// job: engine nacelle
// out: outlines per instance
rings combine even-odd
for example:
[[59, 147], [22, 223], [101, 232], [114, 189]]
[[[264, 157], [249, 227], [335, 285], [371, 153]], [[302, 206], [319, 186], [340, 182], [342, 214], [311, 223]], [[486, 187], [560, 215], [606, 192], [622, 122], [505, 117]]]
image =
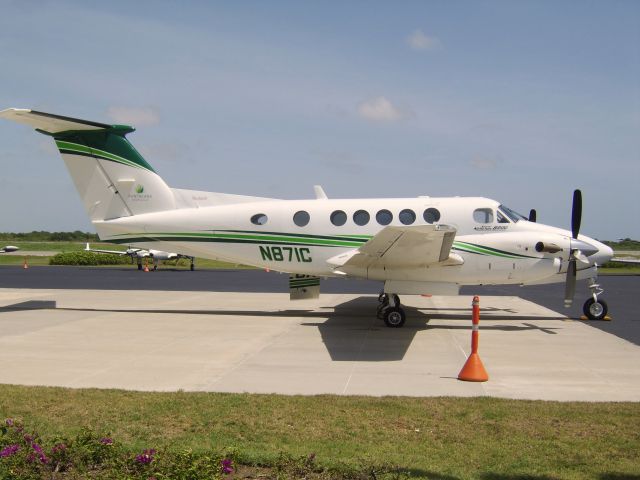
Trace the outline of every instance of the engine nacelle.
[[535, 250], [540, 253], [544, 252], [549, 253], [556, 253], [562, 251], [562, 247], [559, 246], [553, 243], [551, 243], [537, 242], [535, 246]]

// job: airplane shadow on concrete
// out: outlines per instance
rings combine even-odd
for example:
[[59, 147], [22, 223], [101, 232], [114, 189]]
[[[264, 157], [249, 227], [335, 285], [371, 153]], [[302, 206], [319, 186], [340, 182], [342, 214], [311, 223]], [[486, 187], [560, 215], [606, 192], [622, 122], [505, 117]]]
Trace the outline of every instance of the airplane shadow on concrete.
[[[370, 362], [403, 360], [417, 332], [428, 330], [471, 330], [471, 315], [468, 309], [420, 309], [408, 306], [404, 306], [407, 317], [404, 327], [396, 329], [388, 328], [375, 314], [377, 302], [374, 296], [360, 296], [338, 305], [316, 308], [312, 310], [298, 309], [270, 311], [206, 309], [137, 309], [58, 307], [55, 301], [28, 301], [0, 307], [0, 313], [5, 312], [27, 310], [53, 310], [122, 313], [147, 313], [163, 315], [205, 315], [269, 317], [299, 317], [310, 320], [299, 324], [304, 327], [317, 328], [332, 361], [359, 361]], [[518, 323], [493, 325], [481, 325], [481, 331], [527, 331], [536, 330], [546, 334], [556, 334], [557, 328], [538, 326], [524, 321], [529, 320], [557, 320], [565, 317], [543, 317], [521, 316], [509, 309], [487, 308], [480, 313], [487, 320], [500, 320]], [[459, 324], [435, 325], [429, 321], [441, 319], [450, 320], [460, 320]], [[457, 310], [460, 313], [444, 313]]]

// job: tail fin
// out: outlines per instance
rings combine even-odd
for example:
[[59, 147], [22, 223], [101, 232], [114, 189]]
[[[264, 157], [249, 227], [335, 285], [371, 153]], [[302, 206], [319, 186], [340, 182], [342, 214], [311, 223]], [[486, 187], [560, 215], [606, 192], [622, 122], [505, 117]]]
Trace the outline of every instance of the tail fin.
[[107, 220], [120, 217], [175, 209], [175, 199], [171, 190], [126, 138], [127, 134], [135, 131], [133, 127], [122, 125], [110, 125], [24, 109], [7, 109], [0, 112], [0, 117], [32, 126], [39, 132], [53, 137], [76, 186], [88, 214], [92, 221]]

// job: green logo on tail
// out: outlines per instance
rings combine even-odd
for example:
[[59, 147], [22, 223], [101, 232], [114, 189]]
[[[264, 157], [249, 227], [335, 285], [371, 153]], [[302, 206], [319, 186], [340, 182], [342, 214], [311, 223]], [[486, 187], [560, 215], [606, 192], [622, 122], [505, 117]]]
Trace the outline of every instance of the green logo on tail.
[[144, 187], [140, 184], [138, 184], [135, 189], [135, 190], [137, 194], [142, 194], [144, 191]]

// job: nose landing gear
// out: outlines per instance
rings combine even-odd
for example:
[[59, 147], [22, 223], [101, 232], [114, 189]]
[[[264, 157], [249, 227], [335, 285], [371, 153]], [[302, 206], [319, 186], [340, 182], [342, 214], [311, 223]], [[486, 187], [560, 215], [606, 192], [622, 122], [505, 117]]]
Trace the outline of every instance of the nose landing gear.
[[381, 293], [378, 298], [379, 304], [377, 310], [377, 317], [383, 319], [387, 327], [392, 328], [399, 328], [404, 325], [406, 318], [405, 311], [401, 308], [400, 297], [396, 294], [389, 295], [385, 293]]
[[583, 312], [586, 317], [591, 320], [600, 320], [604, 319], [608, 312], [608, 306], [606, 302], [597, 297], [605, 291], [596, 282], [595, 278], [588, 279], [589, 280], [589, 287], [592, 297], [585, 302], [583, 306]]

